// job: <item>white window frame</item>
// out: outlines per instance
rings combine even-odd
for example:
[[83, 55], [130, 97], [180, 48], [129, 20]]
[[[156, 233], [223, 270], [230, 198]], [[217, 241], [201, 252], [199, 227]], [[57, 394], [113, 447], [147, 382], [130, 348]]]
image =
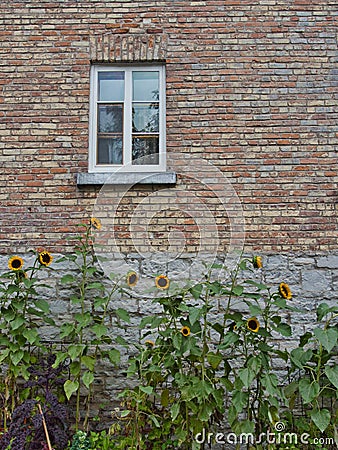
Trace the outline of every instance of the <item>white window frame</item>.
[[[90, 82], [90, 102], [89, 139], [89, 165], [88, 169], [89, 173], [106, 172], [162, 172], [166, 170], [165, 129], [166, 108], [165, 105], [165, 69], [164, 65], [139, 65], [135, 64], [123, 65], [112, 64], [108, 65], [98, 65], [91, 65]], [[131, 165], [132, 151], [132, 71], [159, 71], [159, 165]], [[98, 76], [99, 72], [108, 72], [110, 71], [125, 72], [125, 95], [124, 106], [123, 129], [123, 165], [107, 164], [97, 164], [97, 127], [98, 81]]]

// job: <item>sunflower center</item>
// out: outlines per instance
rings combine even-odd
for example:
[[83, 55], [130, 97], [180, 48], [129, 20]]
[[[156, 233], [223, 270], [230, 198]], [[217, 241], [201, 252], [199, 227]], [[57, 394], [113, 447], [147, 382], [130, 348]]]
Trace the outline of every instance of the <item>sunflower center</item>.
[[21, 261], [17, 259], [14, 259], [11, 263], [12, 267], [16, 269], [19, 269], [21, 266]]
[[49, 263], [50, 261], [50, 256], [47, 254], [42, 254], [42, 261], [45, 263]]
[[158, 285], [161, 287], [163, 287], [167, 286], [167, 280], [164, 278], [160, 278], [158, 281]]
[[257, 328], [257, 324], [254, 320], [250, 320], [248, 323], [248, 327], [251, 329], [255, 329]]
[[137, 278], [136, 274], [131, 274], [129, 277], [129, 283], [132, 284], [136, 283]]

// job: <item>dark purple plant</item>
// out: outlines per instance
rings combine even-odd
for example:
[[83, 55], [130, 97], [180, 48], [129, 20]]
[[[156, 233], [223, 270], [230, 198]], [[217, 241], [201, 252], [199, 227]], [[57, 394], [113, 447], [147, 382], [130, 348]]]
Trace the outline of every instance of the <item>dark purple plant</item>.
[[[23, 387], [29, 387], [31, 391], [31, 396], [38, 398], [41, 406], [51, 442], [55, 450], [64, 450], [67, 446], [69, 436], [68, 413], [66, 406], [61, 403], [55, 394], [57, 393], [59, 387], [63, 385], [64, 381], [62, 375], [65, 370], [65, 366], [59, 366], [56, 370], [52, 366], [55, 361], [55, 355], [50, 354], [47, 359], [43, 359], [33, 366], [29, 368], [30, 380]], [[44, 430], [42, 416], [39, 411], [37, 399], [28, 399], [16, 408], [13, 413], [8, 431], [3, 436], [0, 441], [0, 450], [5, 450], [11, 443], [11, 450], [41, 450], [46, 443], [46, 438]]]

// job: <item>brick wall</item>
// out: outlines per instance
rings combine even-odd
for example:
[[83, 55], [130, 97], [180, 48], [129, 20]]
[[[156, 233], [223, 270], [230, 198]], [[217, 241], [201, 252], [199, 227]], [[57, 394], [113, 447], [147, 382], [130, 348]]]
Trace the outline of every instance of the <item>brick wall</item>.
[[[167, 75], [167, 149], [170, 154], [191, 154], [206, 159], [220, 170], [235, 190], [240, 200], [246, 222], [246, 250], [258, 249], [262, 252], [327, 252], [337, 249], [337, 158], [335, 152], [337, 137], [336, 1], [332, 0], [243, 0], [173, 1], [12, 0], [3, 4], [1, 13], [0, 80], [0, 179], [1, 249], [2, 253], [25, 252], [30, 247], [46, 247], [56, 252], [65, 249], [67, 235], [75, 231], [75, 224], [91, 214], [100, 186], [77, 188], [76, 173], [87, 170], [89, 94], [89, 71], [91, 62], [165, 60]], [[196, 231], [191, 220], [173, 215], [163, 223], [163, 214], [153, 218], [152, 225], [161, 240], [172, 222], [194, 240]], [[211, 202], [205, 188], [193, 188], [207, 204], [221, 229], [225, 224], [216, 202]], [[178, 185], [190, 190], [195, 182], [178, 173]]]

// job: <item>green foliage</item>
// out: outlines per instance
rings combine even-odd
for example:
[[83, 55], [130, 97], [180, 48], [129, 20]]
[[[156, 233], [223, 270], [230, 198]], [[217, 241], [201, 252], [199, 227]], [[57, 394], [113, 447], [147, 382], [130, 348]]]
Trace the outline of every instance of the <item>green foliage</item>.
[[[54, 321], [49, 316], [49, 304], [41, 296], [41, 288], [45, 289], [49, 287], [40, 282], [38, 276], [40, 271], [47, 270], [48, 264], [41, 263], [40, 258], [41, 253], [32, 252], [33, 266], [25, 267], [25, 262], [20, 256], [11, 257], [8, 264], [9, 271], [1, 275], [0, 284], [0, 362], [2, 367], [6, 367], [6, 375], [3, 379], [0, 388], [1, 396], [4, 400], [0, 417], [6, 431], [7, 425], [7, 420], [14, 410], [18, 397], [17, 379], [21, 377], [27, 380], [29, 376], [27, 369], [36, 361], [30, 350], [31, 346], [43, 348], [39, 328], [41, 322], [52, 325]], [[48, 254], [51, 260], [52, 256]]]
[[[243, 259], [224, 281], [218, 281], [214, 274], [225, 267], [217, 265], [207, 268], [205, 278], [193, 286], [190, 281], [181, 289], [164, 276], [160, 276], [162, 284], [158, 284], [153, 297], [154, 310], [161, 312], [141, 318], [139, 329], [141, 337], [140, 342], [132, 343], [117, 335], [112, 338], [109, 329], [112, 324], [122, 330], [130, 324], [131, 318], [125, 309], [112, 307], [113, 300], [125, 294], [124, 282], [113, 277], [109, 282], [102, 277], [92, 248], [98, 221], [80, 225], [83, 230], [76, 238], [75, 252], [60, 259], [69, 262], [72, 269], [59, 280], [70, 292], [71, 319], [62, 323], [59, 329], [59, 339], [65, 347], [56, 354], [55, 368], [69, 361], [69, 376], [63, 385], [63, 396], [75, 405], [75, 433], [70, 449], [106, 449], [149, 448], [161, 450], [178, 448], [194, 450], [200, 448], [194, 437], [203, 430], [215, 433], [227, 423], [234, 434], [251, 433], [257, 436], [270, 430], [281, 420], [288, 424], [288, 431], [331, 437], [336, 435], [337, 413], [338, 369], [336, 364], [338, 335], [337, 321], [338, 309], [323, 302], [316, 310], [317, 321], [300, 339], [298, 345], [291, 349], [284, 342], [293, 342], [292, 313], [299, 312], [293, 305], [291, 291], [285, 282], [275, 289], [257, 281], [255, 277], [243, 279], [242, 272], [253, 272], [263, 266], [261, 257]], [[0, 323], [0, 363], [8, 369], [1, 381], [1, 396], [4, 400], [3, 417], [4, 427], [18, 400], [18, 379], [28, 379], [28, 368], [34, 361], [33, 346], [43, 353], [44, 349], [40, 334], [40, 326], [55, 324], [49, 316], [49, 305], [41, 293], [46, 287], [39, 280], [39, 271], [48, 269], [52, 258], [47, 252], [36, 253], [33, 265], [24, 270], [20, 256], [10, 260], [9, 269], [0, 279], [1, 312]], [[126, 390], [120, 394], [121, 409], [114, 412], [114, 422], [109, 431], [90, 432], [89, 416], [98, 361], [103, 359], [116, 367], [120, 362], [120, 353], [116, 346], [123, 346], [130, 356], [126, 375], [134, 380], [134, 388]], [[129, 286], [134, 286], [137, 294], [137, 275], [130, 273]], [[276, 376], [280, 367], [285, 367], [286, 379]], [[305, 414], [297, 416], [302, 407]]]
[[[60, 329], [60, 338], [67, 344], [66, 351], [62, 350], [57, 355], [55, 367], [67, 358], [70, 362], [70, 378], [64, 384], [64, 390], [68, 401], [74, 394], [76, 398], [75, 427], [77, 431], [81, 422], [84, 429], [89, 429], [89, 417], [92, 393], [92, 387], [95, 380], [95, 372], [98, 359], [105, 359], [115, 365], [119, 363], [119, 351], [112, 347], [112, 340], [108, 332], [108, 325], [109, 321], [108, 312], [113, 297], [116, 292], [122, 292], [122, 288], [116, 283], [107, 285], [102, 278], [98, 270], [96, 258], [93, 252], [93, 244], [95, 237], [95, 228], [92, 222], [88, 224], [82, 224], [83, 233], [76, 237], [77, 243], [74, 254], [67, 255], [61, 260], [69, 260], [76, 268], [72, 273], [64, 275], [61, 279], [61, 283], [72, 289], [70, 300], [72, 307], [72, 321], [63, 323]], [[124, 309], [118, 308], [115, 313], [117, 323], [129, 322], [129, 315]], [[85, 389], [87, 393], [85, 401], [87, 408], [82, 421], [81, 412], [81, 392]]]
[[302, 421], [293, 418], [289, 420], [294, 427], [302, 431], [303, 429], [310, 430], [315, 434], [318, 430], [326, 436], [334, 436], [338, 418], [337, 406], [338, 402], [338, 377], [337, 354], [334, 350], [337, 346], [338, 336], [337, 320], [338, 316], [338, 307], [329, 307], [325, 302], [317, 307], [317, 324], [309, 331], [300, 338], [299, 346], [291, 351], [290, 358], [291, 363], [290, 376], [294, 380], [285, 390], [288, 400], [288, 406], [290, 410], [296, 410], [298, 396], [304, 404], [308, 420], [305, 426]]

